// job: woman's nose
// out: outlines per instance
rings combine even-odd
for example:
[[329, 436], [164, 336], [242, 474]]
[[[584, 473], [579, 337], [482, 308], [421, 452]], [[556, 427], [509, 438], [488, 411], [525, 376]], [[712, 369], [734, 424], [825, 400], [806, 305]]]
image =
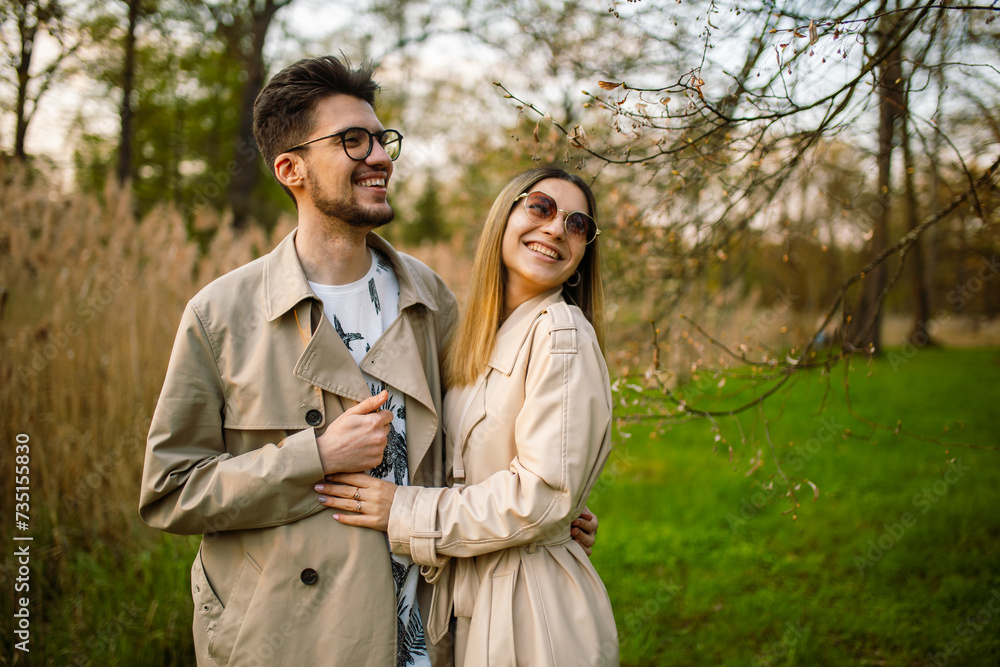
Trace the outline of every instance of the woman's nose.
[[565, 216], [566, 214], [558, 210], [554, 218], [543, 225], [542, 230], [543, 232], [560, 239], [565, 235]]

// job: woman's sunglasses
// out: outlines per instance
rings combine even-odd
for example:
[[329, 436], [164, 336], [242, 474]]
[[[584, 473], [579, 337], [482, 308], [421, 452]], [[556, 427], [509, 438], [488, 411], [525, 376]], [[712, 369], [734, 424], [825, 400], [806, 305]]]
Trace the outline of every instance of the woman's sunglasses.
[[526, 214], [531, 221], [538, 225], [546, 224], [554, 220], [558, 212], [565, 213], [564, 228], [569, 241], [582, 245], [590, 244], [601, 233], [592, 217], [579, 211], [569, 212], [558, 208], [557, 202], [550, 196], [542, 192], [521, 193], [514, 201], [524, 199], [524, 209]]

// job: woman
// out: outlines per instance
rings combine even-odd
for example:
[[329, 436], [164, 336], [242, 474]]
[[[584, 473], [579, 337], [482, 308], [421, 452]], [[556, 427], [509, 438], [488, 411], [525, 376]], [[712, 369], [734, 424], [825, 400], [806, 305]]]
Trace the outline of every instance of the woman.
[[581, 511], [610, 451], [611, 401], [608, 374], [602, 351], [603, 300], [593, 194], [582, 180], [552, 166], [521, 174], [504, 188], [490, 211], [476, 256], [467, 308], [445, 364], [450, 388], [443, 402], [448, 449], [453, 452], [453, 488], [401, 487], [360, 474], [337, 475], [322, 490], [321, 502], [337, 510], [338, 521], [387, 531], [393, 553], [410, 555], [436, 587], [430, 617], [425, 621], [429, 639], [437, 644], [447, 631], [452, 614], [456, 617], [456, 665], [605, 665], [618, 663], [617, 633], [607, 593], [582, 546], [570, 538], [571, 524]]

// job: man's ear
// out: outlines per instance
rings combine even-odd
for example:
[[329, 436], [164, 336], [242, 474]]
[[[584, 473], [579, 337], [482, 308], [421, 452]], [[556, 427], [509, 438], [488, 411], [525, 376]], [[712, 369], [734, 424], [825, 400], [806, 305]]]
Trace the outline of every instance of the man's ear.
[[274, 165], [274, 170], [278, 181], [287, 187], [292, 188], [302, 188], [305, 178], [305, 165], [300, 156], [287, 152], [279, 155], [275, 158]]

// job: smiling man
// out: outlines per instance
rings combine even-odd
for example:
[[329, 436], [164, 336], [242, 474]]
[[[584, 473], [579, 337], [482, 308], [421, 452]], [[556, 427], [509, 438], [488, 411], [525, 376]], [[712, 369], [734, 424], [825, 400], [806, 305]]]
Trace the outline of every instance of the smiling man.
[[445, 485], [445, 460], [441, 431], [441, 353], [456, 320], [455, 298], [438, 276], [418, 261], [397, 253], [372, 230], [394, 219], [386, 191], [403, 141], [400, 132], [382, 127], [373, 107], [377, 86], [368, 67], [353, 69], [333, 56], [300, 61], [275, 76], [257, 98], [253, 131], [264, 160], [297, 207], [298, 227], [269, 254], [211, 283], [192, 299], [184, 312], [149, 434], [139, 511], [147, 524], [173, 533], [205, 535], [192, 568], [195, 646], [199, 665], [447, 665], [451, 649], [425, 645], [420, 608], [429, 605], [430, 591], [409, 558], [392, 556], [381, 533], [339, 524], [317, 503], [313, 486], [330, 473], [366, 471], [399, 484]]

